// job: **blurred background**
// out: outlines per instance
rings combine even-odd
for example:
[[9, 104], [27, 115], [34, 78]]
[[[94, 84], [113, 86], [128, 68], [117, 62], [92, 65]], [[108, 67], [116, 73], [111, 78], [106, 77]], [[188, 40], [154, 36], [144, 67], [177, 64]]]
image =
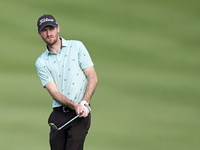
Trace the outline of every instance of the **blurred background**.
[[43, 89], [35, 68], [35, 61], [45, 50], [45, 44], [38, 35], [36, 26], [38, 18], [44, 14], [53, 14], [61, 28], [60, 36], [69, 40], [81, 40], [88, 50], [94, 62], [99, 81], [96, 91], [91, 101], [92, 109], [92, 124], [85, 143], [85, 150], [198, 150], [200, 146], [200, 118], [200, 69], [200, 0], [170, 0], [166, 1], [158, 0], [47, 0], [0, 0], [0, 91], [1, 95], [0, 106], [0, 150], [45, 150], [50, 149], [48, 140], [49, 128], [47, 120], [52, 108], [52, 100], [47, 91]]

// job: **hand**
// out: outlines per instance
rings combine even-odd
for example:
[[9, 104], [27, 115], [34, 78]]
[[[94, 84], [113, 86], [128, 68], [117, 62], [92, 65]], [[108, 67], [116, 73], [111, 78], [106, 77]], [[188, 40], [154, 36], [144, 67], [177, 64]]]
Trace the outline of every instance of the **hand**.
[[[78, 114], [83, 113], [84, 109], [82, 105], [77, 103], [75, 103], [74, 108], [74, 109], [77, 115]], [[80, 118], [82, 116], [81, 114]]]
[[91, 110], [91, 109], [88, 103], [84, 100], [82, 100], [80, 104], [81, 106], [82, 104], [83, 110], [83, 114], [80, 116], [84, 117], [87, 117]]

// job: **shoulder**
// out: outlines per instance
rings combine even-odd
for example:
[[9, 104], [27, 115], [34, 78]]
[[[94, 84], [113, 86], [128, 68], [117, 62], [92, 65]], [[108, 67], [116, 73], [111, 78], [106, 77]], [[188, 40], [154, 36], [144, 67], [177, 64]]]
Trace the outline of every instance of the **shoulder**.
[[38, 57], [35, 63], [36, 66], [38, 66], [44, 63], [46, 62], [44, 61], [45, 59], [46, 54], [47, 55], [45, 51], [43, 54]]
[[82, 44], [82, 42], [78, 40], [67, 40], [63, 38], [61, 38], [64, 45], [74, 45], [78, 44], [76, 45]]
[[83, 45], [83, 43], [81, 41], [77, 40], [69, 40], [68, 43], [69, 41], [70, 45], [75, 45], [80, 46], [78, 45]]
[[69, 45], [71, 51], [76, 51], [78, 54], [81, 50], [82, 52], [82, 50], [84, 47], [83, 43], [81, 41], [77, 40], [70, 40]]

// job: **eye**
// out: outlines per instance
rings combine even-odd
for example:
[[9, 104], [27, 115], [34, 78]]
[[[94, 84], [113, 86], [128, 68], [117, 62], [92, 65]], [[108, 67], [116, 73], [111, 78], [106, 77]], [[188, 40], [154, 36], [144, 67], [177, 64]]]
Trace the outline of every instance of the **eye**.
[[44, 28], [40, 31], [43, 32], [48, 31], [46, 30], [48, 29]]
[[54, 30], [56, 28], [54, 27], [50, 27], [50, 30]]
[[49, 26], [44, 28], [40, 31], [43, 32], [45, 32], [49, 30], [50, 31], [52, 31], [56, 28], [52, 26]]

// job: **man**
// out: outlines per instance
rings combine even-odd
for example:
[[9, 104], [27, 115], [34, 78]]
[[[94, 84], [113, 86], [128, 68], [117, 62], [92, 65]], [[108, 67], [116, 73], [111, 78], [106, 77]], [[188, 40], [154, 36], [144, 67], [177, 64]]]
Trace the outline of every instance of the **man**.
[[49, 117], [48, 123], [53, 122], [58, 127], [63, 125], [77, 114], [82, 113], [82, 115], [78, 118], [73, 121], [64, 128], [58, 131], [52, 128], [51, 128], [49, 136], [51, 150], [83, 150], [84, 141], [90, 126], [91, 117], [90, 112], [89, 103], [92, 96], [95, 90], [98, 81], [96, 73], [93, 66], [93, 63], [87, 50], [81, 41], [67, 40], [59, 37], [58, 32], [59, 34], [60, 28], [55, 19], [52, 15], [44, 15], [39, 18], [37, 24], [39, 37], [40, 36], [46, 44], [46, 50], [37, 60], [35, 64], [37, 69], [38, 74], [42, 83], [43, 87], [46, 88], [49, 93], [53, 99], [53, 111]]

